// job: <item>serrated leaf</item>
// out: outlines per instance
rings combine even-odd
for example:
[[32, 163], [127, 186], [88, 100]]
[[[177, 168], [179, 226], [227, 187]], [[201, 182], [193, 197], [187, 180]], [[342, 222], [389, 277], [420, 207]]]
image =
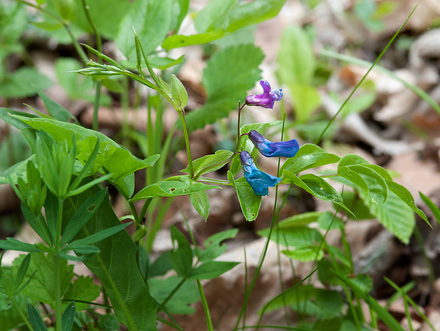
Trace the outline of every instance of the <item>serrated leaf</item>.
[[228, 170], [228, 177], [229, 181], [233, 184], [235, 190], [244, 216], [247, 221], [253, 221], [257, 218], [261, 204], [262, 198], [263, 197], [255, 195], [255, 194], [252, 188], [243, 176], [237, 180], [234, 180], [232, 173]]
[[[139, 270], [137, 259], [138, 249], [125, 230], [95, 244], [101, 252], [91, 256], [83, 262], [99, 279], [109, 297], [112, 306], [119, 321], [128, 326], [129, 330], [147, 331], [156, 329], [156, 321], [157, 305], [151, 296], [148, 288]], [[75, 239], [87, 238], [88, 236], [106, 229], [119, 225], [120, 221], [114, 213], [108, 199], [104, 199], [98, 210]], [[65, 203], [63, 219], [70, 219], [78, 207], [91, 196], [99, 191], [99, 187], [94, 187], [79, 195], [69, 198]], [[116, 262], [115, 257], [118, 257]]]
[[81, 311], [85, 309], [90, 305], [85, 302], [93, 302], [100, 294], [100, 287], [94, 283], [93, 278], [85, 276], [78, 276], [67, 290], [64, 295], [64, 300], [71, 300], [75, 301], [76, 309], [77, 311]]
[[[54, 260], [52, 256], [41, 253], [31, 253], [32, 257], [26, 274], [23, 281], [27, 281], [32, 277], [32, 279], [26, 287], [22, 291], [23, 294], [33, 298], [34, 299], [49, 305], [53, 308], [55, 308], [54, 265]], [[68, 265], [66, 260], [60, 259], [60, 286], [61, 294], [64, 294], [70, 285], [73, 277], [73, 265]], [[17, 268], [25, 256], [22, 255], [13, 261], [13, 268]], [[34, 275], [35, 269], [37, 271]]]
[[210, 206], [209, 199], [207, 194], [204, 190], [199, 192], [195, 192], [188, 195], [189, 199], [190, 199], [191, 203], [200, 216], [202, 216], [205, 221], [207, 220], [209, 214]]
[[248, 90], [250, 90], [261, 77], [259, 67], [264, 57], [260, 49], [252, 45], [240, 45], [222, 50], [214, 55], [207, 63], [207, 65], [203, 72], [202, 82], [207, 92], [207, 102], [199, 109], [190, 113], [186, 117], [189, 130], [194, 130], [199, 128], [203, 128], [206, 124], [210, 124], [221, 118], [228, 116], [229, 112], [237, 108], [239, 99], [244, 101]]

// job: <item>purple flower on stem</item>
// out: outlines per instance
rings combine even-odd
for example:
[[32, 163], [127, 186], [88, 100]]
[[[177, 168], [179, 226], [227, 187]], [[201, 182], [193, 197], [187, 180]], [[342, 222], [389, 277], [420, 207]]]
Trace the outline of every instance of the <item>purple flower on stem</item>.
[[298, 140], [294, 139], [287, 141], [276, 142], [272, 142], [267, 139], [262, 135], [255, 130], [251, 130], [248, 134], [249, 138], [255, 146], [260, 152], [263, 155], [267, 157], [278, 157], [282, 156], [287, 157], [292, 157], [297, 153], [299, 149], [299, 145]]
[[263, 196], [268, 195], [268, 187], [272, 187], [279, 183], [281, 180], [280, 178], [270, 175], [264, 172], [259, 170], [256, 166], [250, 154], [246, 151], [240, 152], [240, 157], [241, 163], [243, 167], [244, 172], [244, 176], [246, 180], [251, 186], [253, 190], [256, 195]]
[[273, 109], [274, 103], [276, 101], [280, 101], [283, 96], [282, 89], [271, 89], [269, 82], [265, 80], [261, 80], [260, 83], [263, 89], [263, 93], [256, 95], [251, 95], [246, 97], [246, 104], [252, 106], [261, 106], [261, 107]]

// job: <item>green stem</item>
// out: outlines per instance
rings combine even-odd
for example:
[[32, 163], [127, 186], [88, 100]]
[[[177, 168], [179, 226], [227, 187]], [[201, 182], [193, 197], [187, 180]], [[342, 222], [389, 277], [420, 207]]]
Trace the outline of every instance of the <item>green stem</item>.
[[207, 327], [208, 331], [214, 331], [211, 318], [209, 308], [203, 289], [199, 279], [197, 279], [197, 285], [198, 287], [201, 300], [205, 315]]
[[181, 281], [178, 284], [167, 297], [163, 302], [161, 305], [161, 306], [165, 306], [166, 304], [172, 297], [180, 288], [183, 285], [187, 278], [185, 277], [183, 277]]
[[62, 225], [63, 206], [64, 200], [58, 197], [58, 210], [56, 230], [55, 243], [55, 254], [53, 255], [54, 261], [54, 287], [55, 291], [54, 295], [55, 299], [56, 331], [62, 331], [62, 321], [61, 292], [60, 269], [60, 258], [57, 254], [60, 250], [60, 244]]
[[47, 15], [51, 17], [63, 25], [66, 30], [67, 31], [78, 54], [81, 58], [84, 63], [88, 62], [88, 57], [82, 49], [77, 41], [74, 36], [71, 30], [69, 25], [60, 17], [45, 9], [38, 5], [22, 0], [15, 0], [18, 2], [34, 8]]
[[96, 84], [96, 88], [94, 104], [93, 118], [92, 127], [93, 130], [97, 131], [99, 130], [99, 126], [98, 113], [100, 102], [101, 93], [101, 89], [102, 83], [99, 81], [97, 81]]
[[24, 322], [29, 329], [30, 331], [34, 331], [34, 330], [30, 323], [28, 319], [21, 308], [20, 307], [18, 303], [17, 303], [15, 299], [13, 299], [12, 302], [13, 306], [16, 308]]
[[140, 227], [141, 223], [140, 219], [133, 202], [129, 202], [129, 207], [133, 216], [134, 216], [135, 224], [137, 230]]
[[194, 171], [192, 161], [191, 151], [189, 141], [189, 136], [186, 122], [183, 110], [179, 110], [178, 113], [179, 113], [179, 117], [181, 121], [184, 133], [184, 137], [186, 146], [188, 162], [188, 165], [190, 173], [190, 177], [193, 178], [194, 174]]
[[139, 221], [142, 222], [144, 220], [147, 210], [153, 199], [154, 198], [147, 198], [145, 201], [143, 206], [139, 215]]
[[62, 320], [61, 301], [60, 268], [60, 258], [57, 254], [53, 256], [54, 260], [54, 275], [55, 301], [56, 327], [56, 331], [62, 331]]

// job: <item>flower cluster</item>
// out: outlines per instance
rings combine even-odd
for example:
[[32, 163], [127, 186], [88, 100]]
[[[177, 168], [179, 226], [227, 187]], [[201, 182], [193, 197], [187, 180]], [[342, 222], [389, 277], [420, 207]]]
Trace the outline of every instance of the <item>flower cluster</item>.
[[[250, 154], [246, 150], [239, 153], [244, 172], [244, 177], [251, 186], [256, 195], [263, 196], [268, 194], [268, 188], [277, 185], [281, 180], [279, 177], [273, 176], [262, 171], [257, 168]], [[260, 153], [266, 157], [292, 157], [299, 151], [299, 143], [294, 139], [288, 141], [272, 142], [256, 131], [252, 129], [249, 133], [245, 133]], [[254, 95], [246, 97], [246, 104], [249, 105], [259, 106], [272, 109], [275, 101], [281, 100], [283, 95], [280, 89], [271, 89], [270, 84], [266, 81], [260, 81], [260, 84], [263, 88], [264, 94]]]

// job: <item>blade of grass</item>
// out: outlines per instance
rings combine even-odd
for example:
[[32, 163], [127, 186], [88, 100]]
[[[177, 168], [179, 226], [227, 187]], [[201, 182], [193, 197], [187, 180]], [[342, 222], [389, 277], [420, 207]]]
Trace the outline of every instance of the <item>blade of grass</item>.
[[212, 331], [214, 330], [212, 324], [209, 308], [203, 289], [199, 279], [197, 279], [197, 284], [199, 291], [202, 304], [205, 315], [206, 320], [207, 328], [208, 331]]
[[400, 33], [409, 20], [412, 15], [416, 9], [418, 5], [416, 5], [411, 12], [404, 22], [385, 47], [370, 67], [366, 73], [347, 98], [341, 106], [340, 108], [327, 125], [315, 142], [315, 145], [319, 143], [325, 133], [336, 118], [341, 112], [345, 105], [346, 105], [353, 95], [364, 81], [371, 71], [379, 61], [385, 53], [389, 47]]
[[398, 292], [401, 294], [405, 301], [409, 302], [413, 307], [415, 310], [429, 326], [433, 331], [435, 331], [434, 327], [426, 316], [419, 308], [417, 304], [408, 296], [406, 292], [396, 285], [395, 283], [385, 276], [384, 275], [384, 280], [390, 285]]

